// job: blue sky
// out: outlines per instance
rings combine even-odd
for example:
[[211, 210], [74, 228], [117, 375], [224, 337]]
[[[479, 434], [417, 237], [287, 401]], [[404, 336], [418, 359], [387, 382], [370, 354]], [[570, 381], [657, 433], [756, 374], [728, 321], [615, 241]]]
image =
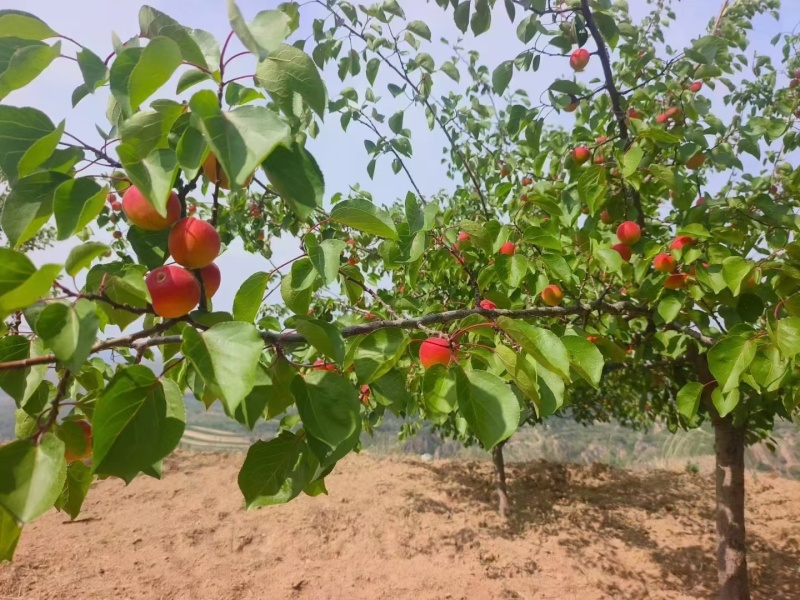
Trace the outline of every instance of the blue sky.
[[[110, 51], [112, 29], [124, 40], [138, 32], [138, 12], [141, 2], [136, 0], [4, 0], [3, 7], [29, 11], [41, 17], [54, 29], [77, 40], [104, 58]], [[378, 165], [373, 182], [366, 175], [366, 155], [363, 144], [366, 129], [354, 124], [343, 134], [336, 117], [332, 117], [323, 125], [320, 136], [309, 144], [326, 177], [326, 198], [357, 183], [370, 190], [378, 203], [390, 203], [406, 194], [411, 185], [403, 175], [393, 175], [388, 159]], [[66, 117], [68, 131], [91, 143], [99, 140], [93, 124], [107, 128], [104, 115], [107, 88], [81, 102], [75, 110], [69, 109], [72, 90], [83, 81], [74, 61], [58, 60], [30, 86], [11, 95], [3, 102], [21, 106], [33, 106], [46, 112], [55, 123]], [[421, 111], [413, 108], [406, 115], [405, 123], [414, 133], [414, 157], [407, 163], [423, 193], [428, 195], [451, 185], [440, 162], [445, 141], [440, 132], [429, 133]], [[189, 26], [211, 31], [221, 42], [229, 32], [225, 0], [195, 0], [188, 11], [186, 1], [161, 0], [148, 3]], [[478, 38], [466, 37], [463, 46], [481, 52], [482, 62], [491, 68], [515, 55], [524, 48], [515, 35], [516, 25], [509, 24], [502, 2], [498, 2], [491, 31]], [[216, 309], [230, 310], [233, 297], [241, 282], [255, 270], [271, 270], [270, 264], [261, 257], [247, 254], [235, 244], [217, 261], [223, 272], [223, 285], [214, 302]], [[679, 21], [668, 30], [671, 46], [680, 48], [702, 33], [719, 9], [720, 2], [709, 0], [685, 0], [675, 4]], [[441, 36], [454, 41], [460, 35], [453, 24], [451, 12], [445, 13], [433, 3], [420, 0], [401, 0], [409, 19], [426, 21], [433, 32], [433, 43], [424, 48], [439, 63], [449, 57], [448, 49], [437, 41]], [[776, 33], [792, 30], [800, 20], [800, 2], [791, 0], [783, 10], [784, 18], [780, 23], [765, 17], [758, 20], [752, 36], [753, 46], [759, 53], [777, 56], [777, 49], [769, 47], [768, 42]], [[572, 75], [565, 59], [543, 57], [542, 66], [537, 73], [515, 74], [512, 87], [524, 87], [532, 98], [538, 98], [554, 79]], [[285, 238], [274, 243], [276, 265], [297, 254], [297, 241]], [[62, 262], [69, 247], [66, 242], [55, 249], [32, 254], [36, 262]], [[242, 0], [238, 5], [249, 20], [258, 11], [277, 5], [277, 1]], [[324, 75], [332, 98], [342, 86], [332, 67]], [[315, 10], [303, 9], [299, 37], [307, 37]], [[628, 0], [635, 18], [649, 8], [645, 0]], [[248, 57], [236, 62], [241, 74], [251, 73], [254, 63]], [[600, 73], [595, 60], [581, 77], [586, 82]], [[451, 85], [446, 77], [440, 77], [434, 89], [434, 94]], [[573, 117], [561, 114], [553, 122], [568, 126]], [[353, 85], [362, 93], [365, 81], [354, 83], [349, 80], [343, 85]], [[171, 95], [175, 86], [171, 82], [162, 90], [162, 95]], [[390, 81], [384, 68], [377, 86]], [[384, 112], [389, 116], [395, 108], [387, 108]], [[72, 53], [69, 41], [63, 46]]]

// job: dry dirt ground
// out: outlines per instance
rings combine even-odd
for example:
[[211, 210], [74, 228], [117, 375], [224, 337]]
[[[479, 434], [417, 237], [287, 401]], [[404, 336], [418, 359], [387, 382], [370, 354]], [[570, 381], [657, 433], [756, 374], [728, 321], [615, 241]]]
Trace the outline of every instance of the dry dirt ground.
[[[94, 484], [79, 521], [70, 523], [54, 511], [25, 529], [14, 564], [0, 566], [0, 599], [117, 600], [149, 599], [202, 600], [274, 599], [325, 600], [640, 599], [713, 598], [715, 579], [713, 555], [713, 484], [710, 477], [663, 471], [631, 472], [600, 466], [567, 466], [541, 462], [509, 466], [516, 515], [506, 526], [495, 515], [489, 464], [355, 456], [346, 459], [327, 480], [330, 497], [303, 497], [287, 505], [244, 512], [235, 477], [242, 455], [180, 453], [167, 463], [163, 482], [141, 477], [127, 487], [117, 480]], [[748, 521], [755, 600], [794, 600], [800, 599], [800, 482], [762, 476], [748, 478]]]

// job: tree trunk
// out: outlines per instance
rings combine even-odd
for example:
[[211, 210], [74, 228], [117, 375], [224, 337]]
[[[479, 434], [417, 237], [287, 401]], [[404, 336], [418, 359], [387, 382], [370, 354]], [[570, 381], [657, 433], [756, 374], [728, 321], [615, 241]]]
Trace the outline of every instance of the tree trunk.
[[715, 436], [717, 561], [719, 588], [718, 600], [750, 600], [747, 563], [745, 530], [744, 430], [734, 427], [731, 416], [721, 418], [714, 413], [713, 420]]
[[492, 449], [492, 457], [494, 468], [494, 480], [495, 486], [498, 496], [498, 510], [502, 518], [507, 519], [510, 512], [510, 502], [507, 489], [503, 451], [505, 442], [501, 442]]
[[716, 382], [709, 369], [706, 355], [701, 355], [690, 346], [690, 356], [693, 360], [700, 382], [704, 384], [703, 400], [710, 414], [715, 436], [716, 520], [717, 544], [718, 600], [750, 600], [748, 572], [746, 555], [744, 457], [745, 442], [744, 429], [734, 427], [732, 416], [721, 417], [711, 399]]

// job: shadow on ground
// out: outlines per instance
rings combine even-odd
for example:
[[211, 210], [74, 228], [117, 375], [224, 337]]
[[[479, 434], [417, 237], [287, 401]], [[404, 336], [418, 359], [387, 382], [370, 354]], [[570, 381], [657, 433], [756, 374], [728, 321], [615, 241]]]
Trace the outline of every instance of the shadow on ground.
[[[509, 489], [514, 512], [507, 523], [490, 518], [492, 534], [512, 539], [522, 536], [531, 529], [556, 538], [584, 567], [618, 576], [609, 580], [640, 580], [644, 588], [653, 575], [622, 566], [631, 564], [631, 560], [615, 560], [620, 553], [645, 553], [660, 568], [661, 588], [697, 598], [714, 598], [717, 591], [714, 540], [715, 533], [713, 483], [710, 478], [666, 471], [630, 472], [599, 464], [588, 466], [558, 464], [539, 461], [507, 467]], [[786, 536], [782, 544], [768, 543], [759, 532], [776, 515], [761, 508], [748, 513], [749, 562], [753, 598], [767, 600], [797, 600], [800, 596], [800, 542], [796, 536]], [[469, 462], [448, 464], [422, 463], [422, 467], [436, 476], [446, 494], [455, 501], [480, 504], [487, 513], [495, 513], [497, 502], [489, 463]], [[420, 497], [410, 499], [418, 510], [445, 513], [448, 506]], [[630, 597], [626, 591], [606, 582], [597, 583], [612, 598]], [[768, 479], [749, 483], [748, 495], [767, 492], [771, 489]], [[800, 514], [786, 517], [795, 532], [800, 531]], [[599, 535], [609, 543], [603, 551], [598, 551], [595, 543]], [[669, 533], [670, 545], [660, 543], [661, 533]], [[686, 542], [682, 545], [675, 545], [675, 537]]]

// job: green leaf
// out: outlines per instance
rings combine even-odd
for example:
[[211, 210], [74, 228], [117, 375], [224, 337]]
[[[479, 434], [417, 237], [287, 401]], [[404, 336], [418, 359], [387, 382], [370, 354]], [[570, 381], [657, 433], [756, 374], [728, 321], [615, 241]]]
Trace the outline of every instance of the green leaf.
[[240, 402], [249, 394], [255, 383], [256, 371], [263, 348], [263, 341], [254, 325], [237, 321], [216, 324], [202, 334], [191, 328], [184, 329], [182, 351], [198, 371], [207, 385], [211, 385], [222, 399], [228, 412], [232, 414]]
[[621, 256], [616, 250], [609, 248], [595, 248], [595, 256], [598, 262], [602, 267], [603, 270], [611, 273], [617, 273], [621, 271], [623, 263]]
[[0, 447], [0, 507], [9, 513], [17, 522], [27, 523], [43, 514], [53, 506], [61, 491], [66, 475], [66, 467], [63, 442], [52, 433], [46, 433], [37, 446], [31, 439], [19, 440]]
[[721, 417], [727, 416], [738, 404], [740, 400], [740, 393], [738, 388], [731, 389], [729, 392], [725, 393], [718, 387], [713, 390], [711, 398], [714, 405]]
[[186, 106], [180, 103], [169, 100], [157, 100], [152, 103], [153, 110], [140, 111], [124, 121], [119, 128], [119, 135], [121, 142], [135, 148], [137, 155], [145, 158], [153, 149], [170, 147], [168, 137], [177, 120], [186, 112]]
[[2, 217], [0, 221], [3, 230], [12, 246], [16, 247], [33, 237], [50, 218], [53, 210], [53, 196], [57, 187], [69, 179], [68, 175], [51, 171], [36, 173], [20, 180], [12, 187], [4, 203]]
[[[13, 398], [17, 406], [22, 406], [35, 391], [43, 379], [44, 375], [47, 371], [47, 365], [19, 369], [0, 371], [0, 388]], [[41, 354], [36, 352], [41, 342], [32, 342], [27, 337], [19, 335], [6, 335], [0, 338], [0, 362], [7, 362], [28, 359], [32, 353]]]
[[275, 438], [267, 442], [260, 440], [250, 447], [238, 476], [238, 485], [244, 497], [248, 509], [285, 503], [298, 496], [309, 482], [313, 474], [312, 464], [308, 461], [309, 448], [301, 438], [288, 431], [284, 430]]
[[65, 121], [62, 120], [58, 127], [48, 134], [38, 140], [31, 145], [19, 161], [17, 166], [19, 177], [25, 177], [34, 173], [46, 161], [53, 155], [62, 136], [65, 128]]
[[344, 341], [338, 329], [329, 323], [323, 321], [297, 315], [295, 318], [293, 327], [318, 351], [341, 365], [345, 358], [345, 346]]
[[431, 41], [431, 33], [430, 29], [426, 23], [418, 20], [410, 21], [406, 27], [406, 28], [413, 33], [418, 36], [428, 41]]
[[356, 374], [359, 384], [368, 384], [380, 378], [392, 369], [397, 362], [409, 343], [409, 338], [402, 329], [379, 329], [368, 334], [360, 343], [356, 351], [354, 364]]
[[792, 358], [800, 352], [800, 318], [796, 317], [788, 317], [777, 321], [774, 334], [774, 338], [778, 348], [783, 356], [788, 359]]
[[569, 372], [570, 364], [568, 351], [560, 339], [550, 331], [530, 325], [530, 324], [505, 317], [500, 317], [497, 321], [498, 325], [516, 342], [528, 352], [540, 363], [566, 381], [570, 379]]
[[727, 257], [723, 262], [722, 271], [722, 276], [731, 291], [734, 295], [738, 295], [741, 289], [742, 283], [752, 270], [753, 266], [743, 258], [736, 256]]
[[[108, 80], [110, 72], [103, 60], [98, 56], [86, 48], [83, 48], [77, 53], [76, 58], [84, 80], [84, 84], [79, 88], [87, 94], [93, 92]], [[78, 103], [73, 95], [73, 107]]]
[[370, 384], [370, 388], [377, 403], [389, 407], [396, 415], [406, 411], [413, 400], [411, 393], [409, 392], [406, 380], [406, 374], [399, 369], [393, 369]]
[[616, 20], [608, 14], [598, 11], [594, 11], [594, 18], [598, 28], [604, 38], [611, 48], [615, 48], [618, 42], [620, 35]]
[[[190, 88], [199, 83], [206, 81], [213, 81], [213, 77], [204, 71], [200, 71], [195, 69], [191, 69], [182, 73], [178, 81], [176, 88], [176, 93], [181, 94]], [[233, 104], [228, 98], [228, 94], [231, 93], [231, 88], [236, 85], [236, 82], [231, 82], [226, 88], [226, 102], [229, 104]]]
[[676, 398], [676, 402], [679, 413], [688, 421], [692, 421], [697, 413], [701, 396], [703, 389], [703, 385], [697, 382], [690, 382], [683, 386], [679, 391]]
[[59, 185], [54, 194], [54, 211], [58, 233], [58, 240], [65, 240], [72, 236], [76, 230], [81, 230], [99, 215], [105, 203], [109, 188], [100, 186], [90, 177], [83, 177], [69, 180]]
[[275, 113], [264, 107], [256, 106], [241, 106], [229, 112], [222, 112], [212, 91], [204, 90], [195, 94], [190, 101], [193, 123], [203, 134], [206, 141], [234, 186], [242, 187], [256, 169], [275, 149], [278, 145], [287, 143], [290, 131], [288, 125], [279, 118]]
[[156, 37], [151, 39], [145, 48], [128, 48], [119, 53], [110, 70], [110, 90], [125, 115], [130, 115], [137, 111], [142, 103], [162, 86], [169, 81], [175, 71], [182, 62], [181, 50], [177, 43], [167, 37]]
[[20, 176], [17, 166], [30, 150], [34, 148], [43, 140], [50, 139], [57, 130], [47, 115], [40, 111], [30, 107], [22, 108], [0, 104], [0, 168], [12, 186]]
[[169, 256], [168, 245], [168, 241], [170, 229], [156, 230], [145, 230], [131, 224], [127, 233], [127, 238], [140, 263], [148, 267], [148, 269], [153, 269], [163, 265]]
[[324, 195], [324, 177], [314, 157], [303, 147], [294, 142], [290, 148], [280, 145], [273, 150], [262, 164], [264, 170], [271, 185], [297, 216], [301, 220], [307, 220], [314, 210], [322, 206]]
[[11, 37], [29, 40], [42, 40], [59, 36], [59, 34], [53, 30], [43, 21], [34, 15], [26, 12], [15, 10], [0, 10], [0, 38], [5, 37]]
[[281, 10], [267, 10], [259, 12], [251, 23], [246, 23], [234, 0], [228, 0], [228, 15], [231, 27], [247, 50], [256, 56], [260, 60], [264, 60], [273, 52], [279, 49], [292, 30], [290, 17]]
[[174, 150], [168, 149], [157, 149], [152, 151], [144, 158], [140, 157], [136, 148], [126, 144], [118, 144], [117, 153], [124, 168], [131, 181], [162, 216], [166, 216], [166, 208], [178, 168], [177, 158]]
[[634, 143], [627, 151], [624, 156], [622, 163], [622, 175], [625, 179], [631, 177], [637, 170], [644, 156], [644, 151], [638, 144]]
[[583, 95], [583, 90], [579, 84], [571, 80], [556, 80], [551, 84], [549, 88], [551, 91], [573, 96], [579, 96]]
[[459, 409], [470, 428], [486, 450], [490, 450], [500, 442], [510, 437], [518, 427], [520, 415], [520, 406], [515, 395], [509, 386], [500, 378], [485, 371], [464, 371], [460, 366], [456, 365], [451, 368], [455, 375]]
[[528, 260], [524, 255], [516, 254], [511, 256], [499, 255], [495, 258], [495, 270], [499, 279], [511, 289], [515, 289], [519, 287], [528, 271]]
[[366, 233], [393, 240], [399, 239], [397, 231], [389, 213], [365, 199], [355, 198], [339, 202], [332, 208], [330, 220]]
[[326, 458], [330, 450], [341, 450], [339, 445], [352, 443], [348, 451], [354, 447], [353, 434], [360, 429], [360, 403], [358, 393], [352, 384], [342, 377], [326, 371], [312, 371], [306, 375], [305, 380], [301, 377], [295, 378], [291, 384], [291, 388], [303, 426], [309, 437], [323, 445], [322, 449], [309, 441], [309, 445], [321, 462]]
[[757, 384], [769, 391], [774, 391], [779, 389], [784, 376], [787, 372], [788, 360], [782, 359], [780, 351], [776, 346], [770, 345], [760, 347], [749, 370]]
[[313, 291], [313, 284], [316, 278], [316, 273], [311, 262], [308, 258], [305, 257], [292, 264], [291, 273], [283, 277], [281, 281], [281, 295], [288, 308], [298, 315], [305, 315], [308, 311], [312, 297]]
[[475, 10], [470, 21], [471, 28], [474, 35], [478, 36], [488, 31], [491, 23], [491, 9], [489, 4], [489, 0], [475, 0]]
[[177, 146], [176, 152], [178, 163], [186, 178], [194, 178], [199, 171], [206, 156], [207, 146], [201, 132], [196, 128], [190, 125], [183, 132]]
[[665, 323], [670, 323], [675, 320], [680, 313], [683, 305], [683, 297], [678, 295], [670, 295], [663, 298], [659, 303], [657, 307], [657, 311]]
[[91, 352], [92, 347], [96, 340], [99, 323], [96, 306], [93, 302], [80, 298], [74, 305], [59, 303], [50, 303], [41, 313], [36, 323], [36, 332], [42, 339], [47, 347], [51, 348], [60, 362], [73, 372], [79, 371]]
[[0, 505], [0, 563], [12, 560], [21, 534], [21, 526], [11, 514]]
[[36, 43], [30, 43], [23, 45], [16, 50], [10, 58], [4, 71], [0, 72], [0, 100], [4, 99], [10, 92], [23, 88], [41, 74], [61, 53], [61, 41], [50, 46]]
[[38, 300], [47, 295], [53, 282], [61, 270], [61, 265], [44, 264], [38, 271], [30, 259], [22, 253], [8, 248], [0, 248], [0, 318], [4, 318], [16, 310], [26, 308]]
[[151, 466], [170, 454], [178, 445], [185, 429], [185, 409], [181, 392], [175, 383], [167, 378], [157, 379], [151, 370], [141, 365], [133, 365], [119, 370], [96, 401], [93, 422], [93, 444], [92, 463], [94, 474], [115, 476], [129, 482], [140, 472], [149, 470]]
[[605, 168], [600, 165], [591, 165], [583, 171], [578, 181], [578, 193], [581, 200], [587, 204], [590, 215], [594, 215], [603, 204], [606, 199], [608, 188], [606, 181], [606, 177]]
[[444, 365], [437, 364], [425, 370], [422, 385], [422, 397], [426, 411], [426, 420], [440, 424], [445, 422], [448, 415], [455, 410], [458, 400], [455, 379]]
[[440, 70], [444, 73], [454, 81], [456, 82], [460, 82], [460, 73], [455, 65], [452, 61], [444, 61], [440, 66]]
[[719, 384], [722, 394], [737, 388], [742, 375], [754, 359], [757, 343], [744, 337], [730, 337], [720, 341], [708, 351], [708, 359], [709, 369]]
[[366, 74], [370, 85], [374, 85], [376, 79], [378, 74], [379, 68], [381, 64], [381, 60], [377, 58], [373, 58], [368, 61], [366, 68]]
[[533, 402], [538, 416], [542, 418], [546, 416], [541, 403], [538, 383], [537, 366], [528, 354], [523, 352], [517, 352], [504, 345], [497, 345], [494, 355], [523, 394]]
[[69, 515], [71, 520], [76, 519], [80, 512], [82, 505], [91, 486], [93, 477], [92, 476], [91, 468], [81, 461], [77, 461], [67, 465], [66, 477], [62, 491], [55, 504], [57, 509], [65, 512]]
[[163, 36], [169, 38], [177, 44], [180, 50], [183, 61], [214, 71], [218, 69], [219, 59], [219, 49], [214, 41], [209, 44], [203, 43], [204, 38], [211, 35], [198, 30], [192, 30], [182, 25], [167, 15], [149, 6], [142, 6], [139, 12], [139, 22], [141, 35], [150, 39]]
[[317, 271], [322, 278], [325, 285], [332, 283], [337, 279], [340, 266], [340, 258], [347, 245], [345, 242], [337, 239], [327, 239], [318, 244], [315, 237], [307, 235], [305, 239], [306, 248], [309, 258]]
[[[246, 426], [252, 431], [259, 420], [264, 414], [266, 407], [272, 398], [279, 393], [278, 386], [274, 385], [270, 376], [269, 371], [261, 362], [256, 370], [256, 380], [253, 389], [238, 406], [234, 414], [235, 419]], [[290, 404], [294, 399], [290, 397], [290, 401], [286, 405]]]
[[454, 16], [455, 24], [462, 33], [466, 33], [467, 28], [469, 24], [470, 4], [470, 0], [464, 0], [455, 7]]
[[68, 275], [74, 277], [82, 270], [89, 267], [93, 260], [104, 255], [110, 251], [110, 247], [105, 244], [98, 242], [86, 242], [71, 249], [69, 254], [65, 262], [65, 269]]
[[269, 273], [263, 272], [256, 272], [249, 276], [240, 287], [234, 298], [233, 307], [233, 316], [236, 321], [241, 321], [249, 323], [253, 323], [258, 315], [270, 277]]
[[506, 90], [513, 76], [513, 61], [508, 60], [501, 63], [494, 69], [492, 76], [492, 83], [495, 94], [502, 95]]
[[294, 100], [295, 94], [299, 95], [318, 116], [322, 117], [325, 111], [327, 95], [325, 85], [315, 64], [310, 56], [298, 48], [288, 45], [282, 45], [259, 63], [256, 69], [256, 83], [264, 88], [289, 116], [294, 114]]
[[584, 380], [595, 388], [599, 388], [603, 372], [604, 360], [602, 354], [595, 344], [580, 336], [565, 336], [560, 339], [568, 351], [571, 366]]

